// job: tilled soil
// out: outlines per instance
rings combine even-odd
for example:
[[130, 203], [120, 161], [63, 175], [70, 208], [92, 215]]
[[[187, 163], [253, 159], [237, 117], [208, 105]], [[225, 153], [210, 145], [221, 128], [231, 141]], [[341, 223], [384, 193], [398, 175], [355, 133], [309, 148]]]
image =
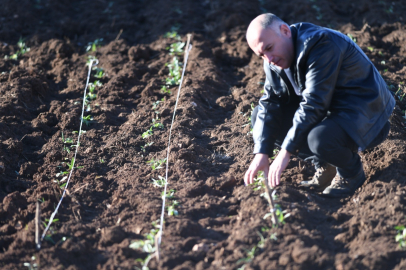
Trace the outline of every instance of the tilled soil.
[[[170, 87], [171, 95], [160, 90], [169, 71], [167, 65], [173, 58], [166, 48], [178, 40], [163, 35], [175, 27], [184, 42], [188, 33], [192, 34], [192, 45], [172, 132], [169, 160], [168, 188], [174, 190], [174, 198], [167, 198], [167, 206], [179, 201], [177, 217], [166, 214], [159, 262], [154, 257], [148, 264], [149, 269], [236, 269], [245, 265], [245, 269], [406, 269], [406, 254], [395, 241], [396, 225], [405, 225], [406, 180], [405, 101], [406, 28], [403, 22], [406, 6], [403, 1], [340, 1], [314, 0], [273, 2], [240, 0], [206, 1], [96, 1], [2, 0], [0, 13], [0, 265], [3, 269], [52, 269], [134, 269], [143, 267], [137, 259], [145, 259], [149, 253], [128, 247], [132, 242], [144, 239], [161, 213], [163, 188], [154, 186], [151, 181], [165, 176], [165, 168], [152, 169], [148, 161], [166, 158], [169, 133], [178, 87]], [[311, 178], [314, 171], [311, 164], [293, 157], [277, 191], [279, 205], [290, 214], [283, 225], [273, 229], [271, 218], [262, 218], [270, 211], [266, 200], [259, 195], [265, 191], [243, 186], [243, 176], [252, 158], [252, 140], [249, 123], [251, 106], [257, 104], [264, 82], [262, 61], [251, 52], [245, 40], [245, 28], [256, 15], [267, 11], [273, 12], [289, 23], [307, 21], [351, 34], [380, 71], [397, 101], [390, 133], [386, 141], [373, 149], [362, 153], [367, 181], [352, 197], [341, 199], [324, 199], [317, 191], [300, 188], [299, 181]], [[84, 125], [76, 165], [68, 191], [40, 251], [35, 250], [35, 207], [39, 200], [41, 208], [41, 221], [46, 223], [62, 195], [64, 180], [58, 173], [66, 171], [75, 149], [67, 138], [77, 139], [88, 68], [86, 62], [89, 55], [96, 57], [105, 73], [99, 80], [93, 70], [90, 81], [100, 80], [103, 85], [95, 88], [96, 99], [92, 100], [86, 113], [94, 119]], [[14, 59], [6, 58], [19, 50], [17, 43], [22, 37], [30, 51]], [[86, 52], [87, 43], [102, 38], [103, 42], [95, 52]], [[142, 135], [157, 122], [164, 126], [152, 128], [152, 134], [144, 139]]]

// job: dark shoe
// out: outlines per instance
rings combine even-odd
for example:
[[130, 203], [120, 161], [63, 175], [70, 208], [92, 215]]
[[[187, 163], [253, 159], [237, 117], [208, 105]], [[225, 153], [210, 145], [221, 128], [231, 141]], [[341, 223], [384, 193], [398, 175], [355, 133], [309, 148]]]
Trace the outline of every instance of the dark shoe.
[[314, 175], [312, 180], [308, 181], [302, 181], [300, 184], [305, 187], [312, 187], [321, 190], [325, 188], [330, 185], [333, 179], [336, 174], [336, 167], [333, 166], [327, 163], [326, 165], [317, 169], [315, 175]]
[[344, 178], [342, 177], [337, 173], [336, 177], [333, 180], [330, 186], [329, 186], [323, 191], [323, 195], [327, 197], [345, 197], [351, 195], [364, 183], [366, 179], [365, 174], [363, 168], [361, 168], [361, 169], [358, 173], [358, 174], [353, 177], [349, 178]]

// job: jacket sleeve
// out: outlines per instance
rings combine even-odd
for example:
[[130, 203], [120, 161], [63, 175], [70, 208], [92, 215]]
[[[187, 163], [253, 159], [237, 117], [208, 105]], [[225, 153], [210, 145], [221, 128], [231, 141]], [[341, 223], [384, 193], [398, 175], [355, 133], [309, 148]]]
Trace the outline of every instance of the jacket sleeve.
[[264, 68], [266, 76], [266, 79], [264, 87], [264, 94], [261, 98], [259, 102], [258, 111], [253, 129], [254, 150], [253, 153], [255, 154], [259, 153], [268, 154], [269, 156], [273, 156], [274, 145], [277, 135], [277, 133], [280, 129], [281, 125], [282, 113], [279, 96], [277, 96], [271, 85], [270, 81], [271, 77], [271, 71], [268, 64], [264, 61]]
[[308, 133], [315, 125], [321, 122], [326, 115], [332, 99], [342, 61], [342, 50], [333, 42], [327, 38], [322, 38], [312, 45], [309, 44], [304, 55], [307, 55], [307, 59], [303, 59], [305, 66], [305, 88], [302, 93], [302, 100], [299, 107], [294, 116], [293, 125], [284, 140], [281, 147], [291, 153], [297, 153], [300, 147], [306, 142]]

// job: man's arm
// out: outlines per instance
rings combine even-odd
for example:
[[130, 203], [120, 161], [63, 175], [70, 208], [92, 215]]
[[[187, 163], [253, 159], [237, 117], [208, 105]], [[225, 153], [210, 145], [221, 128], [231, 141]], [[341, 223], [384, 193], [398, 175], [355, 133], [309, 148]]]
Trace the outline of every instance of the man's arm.
[[244, 179], [245, 185], [251, 184], [258, 171], [264, 171], [265, 176], [268, 176], [269, 164], [269, 155], [273, 155], [273, 150], [276, 137], [281, 125], [282, 114], [279, 97], [274, 92], [271, 86], [270, 79], [271, 81], [271, 71], [268, 63], [264, 62], [264, 70], [266, 75], [266, 79], [264, 87], [264, 93], [259, 102], [258, 112], [253, 130], [254, 148], [254, 152], [255, 156], [246, 173]]

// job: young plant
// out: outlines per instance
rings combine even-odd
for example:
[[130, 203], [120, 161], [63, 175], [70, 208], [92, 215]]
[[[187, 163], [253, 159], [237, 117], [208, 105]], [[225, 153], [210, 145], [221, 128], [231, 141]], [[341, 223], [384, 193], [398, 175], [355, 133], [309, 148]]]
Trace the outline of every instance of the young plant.
[[173, 200], [171, 205], [167, 207], [168, 211], [168, 215], [171, 216], [176, 216], [178, 215], [178, 211], [174, 208], [179, 205], [179, 202], [175, 200]]
[[183, 42], [177, 42], [170, 45], [170, 46], [165, 49], [169, 50], [169, 54], [172, 55], [178, 55], [182, 54], [184, 46], [185, 46], [185, 43]]
[[164, 34], [164, 37], [167, 38], [172, 38], [178, 40], [180, 40], [180, 36], [178, 35], [177, 31], [173, 30], [174, 31], [170, 31]]
[[164, 94], [169, 94], [170, 96], [171, 92], [170, 89], [168, 89], [166, 85], [163, 85], [160, 90], [161, 90], [161, 93]]
[[406, 248], [406, 227], [403, 225], [399, 226], [396, 226], [395, 229], [397, 230], [397, 234], [395, 238], [396, 242], [400, 243], [399, 244], [399, 247], [404, 248]]
[[153, 143], [154, 142], [149, 142], [151, 143], [147, 143], [143, 146], [141, 146], [141, 150], [145, 153], [147, 147], [151, 146]]
[[164, 196], [168, 199], [174, 199], [175, 197], [174, 195], [176, 191], [177, 190], [171, 189], [165, 194], [164, 191], [162, 191], [161, 196], [164, 197]]
[[87, 125], [85, 126], [89, 126], [93, 120], [93, 116], [92, 118], [91, 115], [89, 115], [82, 118], [83, 122]]
[[30, 48], [27, 47], [23, 39], [21, 37], [16, 45], [19, 47], [19, 50], [15, 53], [9, 56], [10, 57], [6, 56], [5, 59], [9, 58], [15, 60], [17, 60], [19, 56], [23, 55], [24, 54], [29, 51], [30, 51]]
[[167, 86], [174, 86], [179, 85], [181, 77], [181, 67], [177, 57], [174, 57], [171, 63], [167, 64], [169, 63], [165, 64], [168, 66], [169, 70], [169, 78], [168, 76], [165, 80]]
[[152, 170], [154, 170], [158, 169], [163, 168], [162, 165], [166, 163], [166, 158], [158, 160], [154, 160], [153, 157], [150, 161], [146, 161], [151, 165]]
[[36, 270], [38, 269], [38, 265], [34, 262], [36, 259], [36, 257], [34, 256], [31, 257], [31, 262], [25, 262], [23, 265], [26, 267], [28, 267], [28, 270]]
[[[285, 219], [290, 216], [290, 213], [287, 213], [287, 210], [282, 210], [281, 206], [279, 204], [275, 204], [275, 209], [272, 210], [276, 211], [276, 215], [280, 224], [285, 224]], [[268, 217], [272, 217], [274, 213], [270, 212], [264, 215], [263, 219], [267, 219]]]
[[143, 139], [145, 139], [152, 135], [153, 135], [153, 127], [151, 127], [141, 135]]
[[95, 78], [102, 79], [104, 76], [104, 72], [103, 68], [94, 67], [96, 68], [92, 69], [96, 71], [96, 75], [94, 75]]
[[95, 57], [91, 55], [90, 54], [87, 58], [86, 66], [89, 66], [91, 62], [93, 62], [99, 60]]
[[153, 181], [152, 184], [157, 187], [161, 188], [165, 186], [166, 182], [165, 178], [161, 176], [158, 176], [158, 180], [152, 178]]
[[90, 52], [96, 52], [97, 50], [97, 48], [101, 47], [101, 46], [103, 39], [104, 38], [99, 38], [101, 39], [97, 39], [93, 42], [89, 42], [86, 48], [86, 52], [92, 51]]

